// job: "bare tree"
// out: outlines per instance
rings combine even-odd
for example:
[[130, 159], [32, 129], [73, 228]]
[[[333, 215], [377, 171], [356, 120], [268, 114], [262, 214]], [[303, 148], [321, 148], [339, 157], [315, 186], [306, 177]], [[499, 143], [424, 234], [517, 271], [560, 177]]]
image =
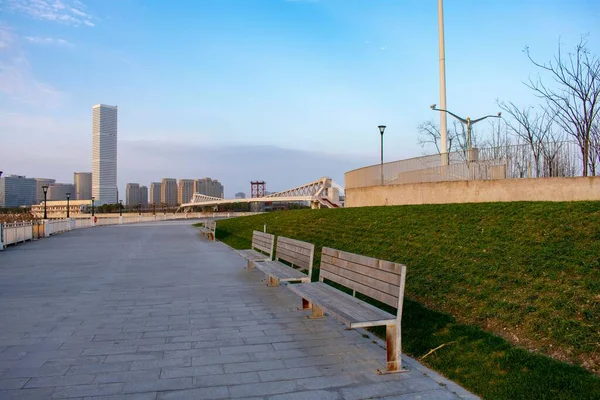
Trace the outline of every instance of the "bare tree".
[[[417, 127], [418, 133], [418, 141], [419, 145], [424, 148], [429, 146], [434, 145], [438, 154], [441, 154], [440, 146], [441, 136], [439, 127], [433, 120], [429, 120], [422, 123]], [[452, 138], [448, 136], [448, 140], [451, 148]]]
[[541, 161], [542, 156], [549, 152], [551, 149], [545, 149], [544, 146], [549, 145], [552, 149], [556, 146], [551, 145], [550, 136], [554, 137], [553, 132], [554, 119], [546, 107], [539, 110], [532, 106], [523, 107], [519, 107], [512, 102], [498, 102], [499, 107], [511, 117], [505, 120], [508, 128], [514, 135], [524, 141], [530, 148], [533, 156], [535, 175], [538, 177], [543, 176]]
[[581, 151], [583, 164], [583, 175], [587, 177], [590, 164], [590, 148], [592, 144], [592, 129], [600, 111], [600, 60], [588, 51], [586, 38], [582, 37], [574, 52], [564, 57], [560, 42], [558, 48], [558, 52], [551, 61], [542, 63], [535, 61], [531, 56], [529, 48], [525, 48], [526, 55], [534, 65], [550, 75], [557, 87], [549, 87], [539, 75], [536, 80], [530, 78], [526, 85], [536, 93], [538, 97], [545, 99], [548, 107], [556, 117], [557, 124], [576, 139]]

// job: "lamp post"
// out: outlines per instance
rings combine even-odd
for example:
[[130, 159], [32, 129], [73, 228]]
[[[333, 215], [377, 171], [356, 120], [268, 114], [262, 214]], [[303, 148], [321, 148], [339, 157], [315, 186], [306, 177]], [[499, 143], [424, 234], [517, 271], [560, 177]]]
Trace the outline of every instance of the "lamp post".
[[94, 207], [95, 201], [95, 197], [91, 197], [92, 203], [92, 217], [94, 217], [95, 213], [95, 205]]
[[42, 188], [44, 196], [44, 220], [47, 219], [47, 195], [48, 187], [47, 185], [43, 185]]
[[69, 202], [71, 193], [66, 193], [67, 205], [67, 212], [66, 217], [67, 219], [70, 218], [70, 211]]
[[153, 214], [155, 217], [156, 213], [156, 210], [155, 203], [151, 204], [153, 205]]
[[384, 183], [383, 166], [383, 137], [386, 126], [384, 125], [379, 125], [378, 127], [380, 134], [380, 165], [381, 185], [385, 184]]
[[[444, 29], [443, 0], [438, 0], [438, 29], [439, 51], [439, 62], [440, 84], [440, 104], [442, 109], [446, 109], [446, 85], [445, 62], [445, 50]], [[447, 121], [446, 114], [442, 113], [440, 116], [440, 125], [441, 165], [448, 165], [449, 163], [447, 143]]]
[[139, 214], [141, 217], [141, 205], [142, 207], [141, 201], [138, 205]]
[[166, 204], [164, 203], [162, 203], [164, 215], [166, 215]]
[[122, 216], [123, 200], [119, 200], [119, 214], [121, 218]]
[[466, 125], [467, 129], [467, 150], [469, 151], [472, 149], [471, 136], [472, 125], [476, 123], [491, 117], [494, 118], [501, 118], [501, 111], [496, 115], [489, 115], [473, 120], [470, 119], [470, 117], [464, 118], [460, 117], [453, 113], [449, 111], [444, 109], [439, 109], [435, 107], [438, 105], [434, 104], [430, 106], [432, 110], [446, 113], [451, 115], [462, 123]]

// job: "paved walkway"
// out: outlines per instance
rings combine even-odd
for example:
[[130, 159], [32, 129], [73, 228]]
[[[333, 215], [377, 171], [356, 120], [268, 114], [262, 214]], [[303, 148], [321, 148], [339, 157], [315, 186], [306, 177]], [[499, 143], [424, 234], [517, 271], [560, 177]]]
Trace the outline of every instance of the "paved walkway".
[[5, 250], [0, 255], [0, 399], [88, 398], [149, 400], [160, 399], [210, 399], [233, 398], [272, 399], [440, 399], [475, 398], [466, 391], [405, 357], [408, 373], [379, 376], [374, 372], [385, 363], [385, 351], [359, 332], [346, 330], [335, 319], [309, 320], [297, 309], [299, 299], [284, 287], [270, 288], [261, 283], [262, 273], [244, 270], [245, 261], [223, 244], [201, 240], [188, 222], [167, 222], [159, 224], [129, 225], [83, 229]]

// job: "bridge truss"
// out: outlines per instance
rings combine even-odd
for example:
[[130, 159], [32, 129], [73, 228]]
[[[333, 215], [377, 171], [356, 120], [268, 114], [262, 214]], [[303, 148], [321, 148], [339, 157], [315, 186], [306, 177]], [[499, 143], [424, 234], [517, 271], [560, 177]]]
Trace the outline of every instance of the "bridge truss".
[[344, 189], [328, 177], [323, 177], [318, 180], [290, 189], [260, 197], [240, 199], [223, 199], [204, 195], [198, 193], [194, 194], [190, 202], [181, 205], [178, 209], [188, 211], [194, 207], [205, 207], [229, 204], [263, 202], [267, 203], [280, 202], [284, 203], [299, 202], [309, 202], [312, 208], [336, 208], [344, 206], [339, 200], [339, 193]]

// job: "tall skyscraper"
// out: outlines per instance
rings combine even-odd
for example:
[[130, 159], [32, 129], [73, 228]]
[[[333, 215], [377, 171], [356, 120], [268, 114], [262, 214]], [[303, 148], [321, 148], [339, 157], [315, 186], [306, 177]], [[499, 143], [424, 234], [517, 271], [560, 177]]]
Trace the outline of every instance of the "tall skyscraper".
[[126, 188], [126, 206], [131, 207], [136, 207], [139, 205], [140, 201], [140, 187], [138, 183], [127, 183]]
[[74, 179], [75, 193], [73, 193], [75, 200], [87, 200], [91, 199], [92, 195], [92, 173], [88, 172], [74, 172]]
[[141, 203], [143, 208], [148, 207], [149, 203], [148, 198], [148, 187], [146, 186], [140, 186], [140, 203]]
[[177, 180], [172, 178], [163, 178], [161, 186], [161, 202], [169, 206], [176, 205], [177, 203]]
[[36, 197], [35, 202], [36, 204], [40, 204], [44, 199], [43, 191], [42, 186], [49, 186], [55, 183], [55, 179], [43, 178], [33, 178], [36, 182]]
[[92, 195], [95, 199], [97, 204], [114, 204], [118, 202], [117, 183], [117, 118], [118, 110], [117, 106], [111, 106], [99, 104], [93, 107], [93, 132], [92, 165]]
[[150, 203], [160, 207], [161, 204], [161, 182], [152, 182], [150, 186]]
[[10, 207], [31, 206], [36, 201], [36, 180], [32, 178], [26, 178], [25, 176], [13, 175], [9, 175], [0, 177], [0, 207]]
[[180, 179], [178, 182], [178, 203], [180, 204], [189, 203], [194, 193], [194, 180], [188, 179]]

